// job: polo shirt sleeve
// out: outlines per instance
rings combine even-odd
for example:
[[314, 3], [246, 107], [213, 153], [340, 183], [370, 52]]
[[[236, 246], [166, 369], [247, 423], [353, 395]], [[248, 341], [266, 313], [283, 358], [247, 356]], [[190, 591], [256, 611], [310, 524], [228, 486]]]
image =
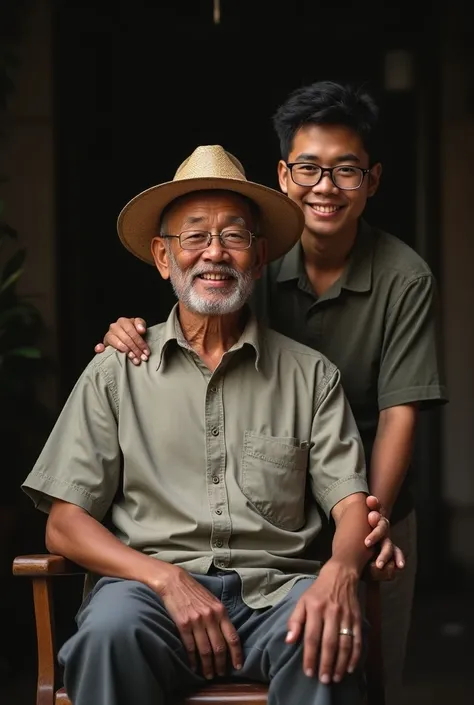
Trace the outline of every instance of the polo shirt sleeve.
[[96, 358], [87, 367], [75, 385], [36, 463], [21, 487], [41, 511], [49, 512], [53, 499], [61, 499], [81, 507], [99, 521], [103, 519], [112, 502], [118, 488], [121, 469], [121, 456], [118, 439], [118, 404], [115, 383], [110, 372]]
[[407, 282], [388, 312], [385, 327], [378, 387], [378, 404], [380, 410], [398, 405], [419, 402], [426, 406], [447, 401], [447, 394], [444, 378], [439, 331], [438, 302], [436, 283], [432, 274], [423, 274]]
[[341, 384], [339, 370], [331, 365], [326, 374], [316, 394], [316, 407], [313, 419], [310, 452], [310, 473], [313, 496], [329, 518], [332, 508], [345, 497], [358, 492], [368, 493], [365, 459], [362, 442], [350, 407]]

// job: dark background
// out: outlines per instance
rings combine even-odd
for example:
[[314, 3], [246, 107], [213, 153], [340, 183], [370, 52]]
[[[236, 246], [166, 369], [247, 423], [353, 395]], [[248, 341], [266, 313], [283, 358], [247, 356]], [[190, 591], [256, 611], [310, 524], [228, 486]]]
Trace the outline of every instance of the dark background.
[[[200, 144], [221, 144], [244, 163], [248, 178], [278, 188], [276, 174], [279, 148], [270, 117], [292, 89], [316, 80], [354, 81], [365, 84], [380, 104], [384, 136], [382, 156], [384, 170], [380, 192], [369, 203], [365, 216], [420, 251], [438, 275], [440, 243], [439, 180], [442, 167], [439, 156], [440, 87], [439, 76], [441, 17], [433, 3], [420, 2], [415, 15], [413, 2], [324, 3], [306, 0], [278, 4], [269, 0], [221, 0], [221, 24], [213, 25], [212, 0], [183, 0], [94, 2], [74, 0], [54, 3], [53, 34], [54, 104], [55, 121], [57, 268], [59, 354], [57, 368], [61, 405], [111, 322], [121, 315], [145, 317], [149, 325], [165, 319], [174, 301], [169, 285], [149, 266], [130, 255], [119, 242], [116, 232], [116, 216], [129, 199], [148, 186], [171, 179], [178, 165]], [[420, 567], [411, 654], [418, 657], [428, 642], [436, 645], [439, 635], [430, 617], [447, 608], [435, 599], [450, 599], [454, 589], [459, 609], [464, 609], [465, 576], [454, 573], [445, 549], [441, 492], [440, 418], [436, 411], [424, 417], [417, 446]], [[0, 641], [13, 672], [34, 680], [36, 656], [30, 586], [21, 580], [4, 578], [7, 611], [15, 616], [17, 627], [8, 642]], [[20, 504], [21, 527], [11, 539], [12, 555], [44, 551], [44, 518], [22, 498]], [[386, 86], [385, 59], [390, 49], [408, 49], [413, 59], [413, 83], [407, 91], [391, 92]], [[58, 643], [69, 633], [81, 590], [79, 580], [62, 581], [57, 596]], [[451, 646], [409, 666], [427, 678], [451, 659], [457, 669], [464, 667], [465, 641], [457, 641]], [[421, 202], [430, 237], [422, 246], [416, 236]], [[447, 609], [446, 622], [456, 625], [457, 613]], [[418, 190], [422, 173], [423, 194]]]

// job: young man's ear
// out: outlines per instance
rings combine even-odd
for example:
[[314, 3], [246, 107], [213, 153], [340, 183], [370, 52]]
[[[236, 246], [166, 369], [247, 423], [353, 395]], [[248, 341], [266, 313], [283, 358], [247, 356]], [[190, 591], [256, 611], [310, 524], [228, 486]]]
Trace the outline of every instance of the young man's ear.
[[289, 170], [287, 166], [285, 161], [280, 160], [278, 164], [277, 170], [279, 183], [280, 188], [283, 193], [287, 194], [288, 192], [287, 182], [289, 177]]
[[368, 178], [368, 197], [374, 196], [377, 191], [379, 187], [382, 173], [382, 164], [378, 161], [371, 169]]

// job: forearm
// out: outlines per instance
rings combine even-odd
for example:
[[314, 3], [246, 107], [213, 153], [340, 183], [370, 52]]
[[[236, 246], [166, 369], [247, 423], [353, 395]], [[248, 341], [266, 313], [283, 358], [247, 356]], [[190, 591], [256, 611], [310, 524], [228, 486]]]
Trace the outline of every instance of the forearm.
[[365, 539], [370, 529], [368, 521], [368, 511], [365, 501], [365, 495], [359, 493], [342, 501], [334, 508], [333, 513], [336, 524], [336, 528], [332, 545], [332, 559], [345, 566], [358, 577], [359, 577], [367, 563], [373, 556], [373, 549], [365, 547]]
[[416, 405], [405, 405], [384, 410], [380, 412], [377, 432], [372, 454], [370, 469], [370, 491], [380, 501], [389, 517], [402, 485], [412, 457], [417, 415]]
[[54, 503], [48, 519], [46, 531], [46, 546], [51, 553], [57, 553], [64, 556], [94, 573], [142, 582], [159, 591], [173, 567], [166, 563], [150, 557], [125, 545], [100, 523], [86, 512], [77, 506], [58, 501]]

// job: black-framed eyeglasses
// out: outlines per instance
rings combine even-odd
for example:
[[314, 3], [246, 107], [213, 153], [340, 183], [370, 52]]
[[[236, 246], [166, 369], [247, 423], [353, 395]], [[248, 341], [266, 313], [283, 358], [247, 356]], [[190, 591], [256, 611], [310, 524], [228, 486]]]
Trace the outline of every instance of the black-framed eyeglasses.
[[361, 187], [365, 177], [371, 170], [349, 165], [340, 165], [333, 167], [322, 167], [312, 163], [300, 162], [286, 163], [290, 171], [291, 177], [294, 183], [301, 186], [310, 187], [316, 186], [327, 172], [333, 184], [338, 188], [342, 190], [354, 190]]
[[250, 248], [256, 235], [248, 230], [235, 227], [224, 228], [218, 235], [213, 235], [212, 232], [193, 229], [183, 231], [177, 235], [160, 235], [164, 238], [175, 238], [179, 240], [180, 247], [185, 250], [203, 250], [209, 247], [214, 238], [218, 238], [222, 247], [226, 249], [239, 250], [245, 250]]

